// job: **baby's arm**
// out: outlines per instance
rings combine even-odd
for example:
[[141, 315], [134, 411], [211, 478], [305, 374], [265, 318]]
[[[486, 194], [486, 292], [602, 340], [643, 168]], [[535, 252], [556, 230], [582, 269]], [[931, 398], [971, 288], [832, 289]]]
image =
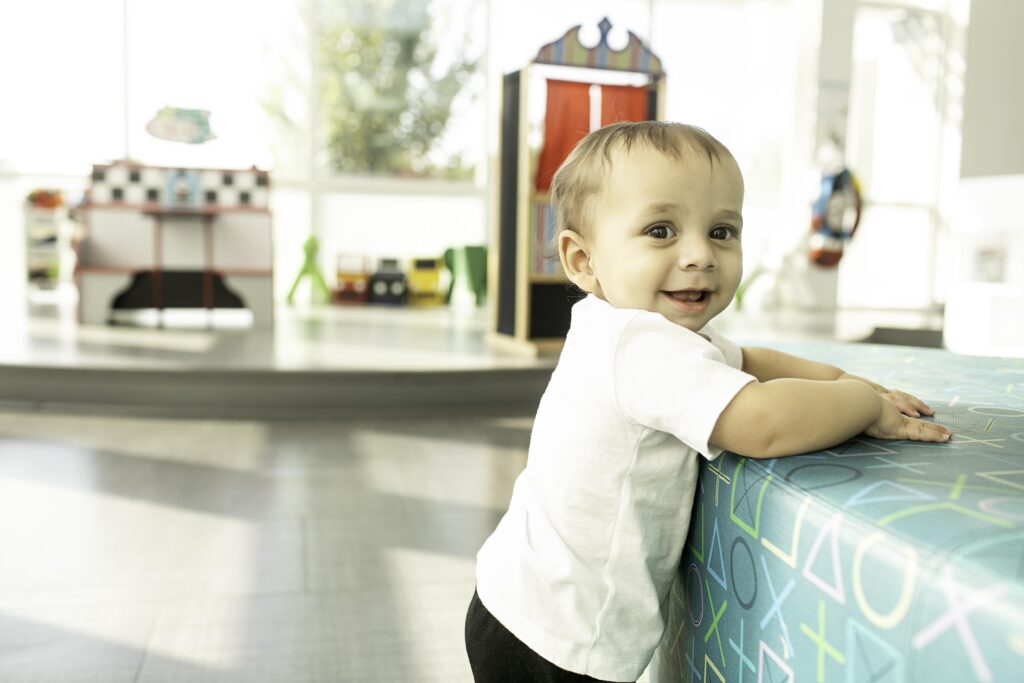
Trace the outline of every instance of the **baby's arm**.
[[948, 440], [950, 432], [946, 427], [903, 415], [894, 405], [865, 383], [849, 379], [824, 380], [780, 378], [762, 382], [751, 382], [739, 391], [719, 417], [709, 441], [712, 445], [751, 457], [778, 457], [821, 450], [843, 442], [863, 431], [877, 438], [904, 439], [942, 442]]
[[743, 370], [757, 378], [761, 382], [784, 378], [792, 378], [824, 381], [837, 380], [856, 380], [869, 386], [891, 403], [903, 414], [918, 418], [921, 414], [934, 416], [934, 412], [928, 405], [911, 395], [901, 391], [888, 389], [869, 380], [846, 372], [837, 367], [813, 361], [770, 349], [751, 347], [743, 347]]
[[877, 390], [878, 386], [861, 378], [846, 374], [840, 368], [802, 358], [771, 349], [752, 347], [742, 347], [743, 371], [754, 376], [761, 382], [784, 378], [793, 378], [826, 381], [841, 379], [855, 379], [868, 384]]

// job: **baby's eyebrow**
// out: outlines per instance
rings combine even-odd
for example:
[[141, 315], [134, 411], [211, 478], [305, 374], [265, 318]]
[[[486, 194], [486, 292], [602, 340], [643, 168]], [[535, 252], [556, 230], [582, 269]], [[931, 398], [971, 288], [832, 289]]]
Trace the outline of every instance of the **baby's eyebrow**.
[[738, 227], [742, 227], [743, 219], [742, 215], [738, 212], [730, 209], [726, 209], [718, 212], [715, 216], [719, 219], [731, 220], [737, 223]]
[[678, 204], [673, 202], [662, 203], [652, 204], [647, 207], [646, 212], [648, 214], [663, 214], [676, 211], [680, 208]]

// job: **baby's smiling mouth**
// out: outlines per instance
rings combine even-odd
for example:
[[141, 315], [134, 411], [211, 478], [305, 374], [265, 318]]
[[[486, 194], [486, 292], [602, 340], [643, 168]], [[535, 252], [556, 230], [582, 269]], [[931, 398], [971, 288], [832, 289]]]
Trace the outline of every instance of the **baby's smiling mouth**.
[[674, 291], [664, 291], [663, 293], [676, 301], [688, 303], [705, 303], [713, 292], [713, 290], [702, 288], [700, 289], [686, 289]]

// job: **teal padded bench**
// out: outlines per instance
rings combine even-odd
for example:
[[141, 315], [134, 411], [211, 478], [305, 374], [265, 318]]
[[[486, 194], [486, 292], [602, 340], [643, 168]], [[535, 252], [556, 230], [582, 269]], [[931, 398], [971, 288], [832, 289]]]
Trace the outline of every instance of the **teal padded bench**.
[[1024, 682], [1024, 359], [969, 357], [934, 349], [830, 343], [772, 344], [781, 350], [828, 363], [918, 396], [936, 410], [935, 419], [955, 431], [949, 444], [873, 440], [863, 435], [823, 452], [770, 460], [745, 459], [726, 452], [714, 462], [703, 462], [689, 537], [669, 601], [667, 630], [648, 673], [654, 682], [750, 683], [817, 682]]

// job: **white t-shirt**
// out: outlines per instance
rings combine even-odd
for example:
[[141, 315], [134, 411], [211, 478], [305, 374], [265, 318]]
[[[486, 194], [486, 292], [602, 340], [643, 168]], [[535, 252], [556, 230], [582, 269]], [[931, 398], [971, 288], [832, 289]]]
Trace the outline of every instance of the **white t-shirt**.
[[698, 452], [711, 459], [721, 453], [707, 443], [718, 417], [739, 390], [755, 378], [741, 371], [742, 351], [708, 325], [698, 334], [670, 322], [660, 314], [632, 309], [616, 309], [592, 294], [572, 308], [571, 327], [557, 366], [541, 400], [531, 436], [527, 466], [516, 481], [509, 509], [477, 556], [477, 590], [482, 603], [513, 634], [541, 656], [565, 670], [613, 681], [634, 681], [642, 674], [663, 634], [666, 599], [687, 535], [698, 472]]

